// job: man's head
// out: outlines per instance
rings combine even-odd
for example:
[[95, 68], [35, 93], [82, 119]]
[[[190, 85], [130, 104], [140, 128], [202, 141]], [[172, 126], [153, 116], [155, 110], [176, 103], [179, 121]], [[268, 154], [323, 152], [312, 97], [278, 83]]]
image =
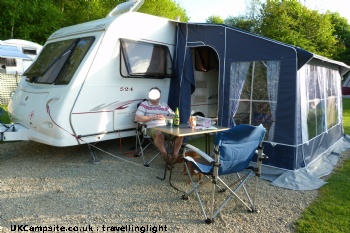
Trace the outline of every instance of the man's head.
[[156, 101], [158, 102], [161, 96], [161, 90], [157, 87], [152, 87], [149, 92], [149, 98], [150, 100], [155, 102]]

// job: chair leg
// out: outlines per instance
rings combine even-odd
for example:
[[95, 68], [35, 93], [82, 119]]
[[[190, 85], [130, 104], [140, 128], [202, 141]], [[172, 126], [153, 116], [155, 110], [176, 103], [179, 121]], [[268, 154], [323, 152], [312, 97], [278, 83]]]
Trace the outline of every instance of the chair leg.
[[[175, 190], [180, 191], [182, 191], [173, 184], [171, 179], [172, 177], [173, 166], [171, 166], [170, 170], [169, 174], [170, 172], [169, 177], [169, 182], [170, 186], [174, 188]], [[167, 167], [167, 164], [166, 165]]]
[[138, 149], [139, 135], [138, 129], [137, 131], [136, 129], [136, 133], [135, 148], [135, 152], [134, 157], [138, 157], [140, 155], [137, 153]]
[[253, 204], [253, 208], [255, 212], [259, 212], [259, 211], [256, 207], [257, 196], [258, 186], [259, 179], [261, 175], [261, 168], [263, 160], [269, 158], [263, 152], [263, 147], [261, 142], [258, 148], [258, 154], [256, 166], [255, 173], [255, 188]]
[[153, 156], [147, 163], [145, 158], [144, 151], [153, 143], [149, 142], [146, 146], [143, 147], [144, 139], [141, 140], [140, 137], [140, 135], [137, 135], [136, 146], [136, 150], [139, 146], [140, 150], [140, 152], [138, 153], [136, 152], [134, 156], [137, 157], [142, 157], [143, 163], [145, 167], [149, 167], [150, 163], [161, 153], [159, 152], [154, 156]]
[[141, 144], [140, 147], [140, 152], [139, 155], [140, 153], [143, 161], [144, 166], [148, 167], [150, 165], [146, 163], [144, 152], [151, 144], [152, 143], [149, 143], [144, 147], [143, 148]]
[[209, 181], [209, 179], [208, 178], [205, 182], [204, 179], [207, 176], [203, 176], [199, 181], [195, 182], [191, 176], [190, 170], [189, 169], [187, 163], [184, 163], [186, 168], [187, 175], [189, 176], [190, 181], [192, 185], [192, 188], [187, 192], [182, 195], [182, 199], [184, 200], [188, 200], [188, 196], [192, 193], [197, 189], [199, 188]]
[[196, 196], [198, 202], [203, 215], [206, 223], [211, 223], [212, 221], [208, 219], [207, 215], [204, 208], [200, 197], [198, 191], [199, 188], [203, 186], [206, 182], [203, 182], [204, 177], [206, 177], [207, 176], [203, 176], [198, 182], [194, 182], [193, 177], [192, 179], [190, 171], [187, 164], [188, 163], [184, 163], [186, 168], [187, 173], [190, 179], [191, 183], [193, 187], [187, 192], [182, 195], [182, 199], [184, 200], [188, 200], [188, 196], [192, 193], [194, 192]]
[[[249, 213], [250, 212], [254, 212], [255, 210], [254, 203], [251, 198], [247, 190], [245, 185], [244, 184], [243, 182], [242, 187], [244, 190], [245, 194], [248, 199], [250, 204], [250, 208], [248, 208]], [[251, 172], [250, 174], [252, 174]]]
[[[134, 157], [139, 157], [140, 155], [141, 153], [142, 155], [142, 144], [144, 140], [143, 138], [141, 141], [140, 136], [140, 134], [137, 130], [136, 135], [136, 139], [135, 152]], [[138, 148], [140, 148], [140, 152], [138, 154]]]
[[203, 181], [205, 176], [203, 176], [203, 178], [197, 182], [195, 183], [194, 181], [194, 184], [192, 188], [187, 192], [182, 195], [182, 199], [184, 200], [188, 200], [188, 196], [194, 192], [194, 191], [198, 189], [209, 181], [211, 179], [206, 179], [206, 181]]
[[212, 222], [213, 222], [213, 220], [215, 216], [214, 216], [215, 200], [215, 190], [217, 182], [217, 178], [219, 177], [213, 176], [212, 187], [212, 195], [211, 206], [210, 211], [211, 209], [210, 215], [211, 213], [210, 217], [211, 216], [210, 218], [206, 218], [205, 222], [208, 224]]
[[[218, 177], [218, 181], [224, 185], [227, 190], [231, 193], [231, 195], [227, 197], [225, 201], [223, 203], [213, 215], [213, 218], [217, 215], [222, 208], [233, 198], [231, 197], [236, 197], [242, 204], [246, 206], [249, 212], [254, 212], [254, 205], [248, 193], [244, 184], [247, 179], [254, 173], [252, 172], [251, 172], [246, 176], [245, 176], [243, 180], [241, 180], [239, 185], [233, 190], [227, 185]], [[245, 193], [251, 205], [252, 206], [250, 206], [235, 193], [242, 187], [243, 187]]]
[[160, 153], [159, 151], [155, 156], [153, 156], [146, 164], [144, 159], [144, 166], [149, 167], [149, 166], [152, 162], [152, 161], [158, 157]]
[[134, 156], [139, 157], [141, 155], [143, 162], [144, 166], [146, 164], [145, 161], [144, 154], [144, 150], [148, 147], [150, 143], [148, 144], [144, 147], [141, 145], [144, 143], [144, 139], [141, 140], [139, 136], [138, 134], [137, 140], [139, 145], [140, 151], [139, 153]]

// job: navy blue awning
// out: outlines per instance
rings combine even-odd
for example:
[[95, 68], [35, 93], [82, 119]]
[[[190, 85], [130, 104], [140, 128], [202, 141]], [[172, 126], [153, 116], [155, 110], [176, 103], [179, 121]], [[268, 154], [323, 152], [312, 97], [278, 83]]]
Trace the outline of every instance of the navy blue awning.
[[[235, 123], [232, 119], [235, 113], [233, 109], [236, 103], [235, 93], [239, 94], [236, 98], [240, 98], [240, 86], [235, 85], [239, 77], [232, 77], [231, 64], [261, 61], [267, 62], [277, 61], [280, 67], [278, 71], [278, 85], [275, 92], [276, 102], [274, 111], [273, 132], [271, 139], [264, 142], [265, 152], [269, 157], [263, 164], [289, 170], [295, 170], [306, 166], [312, 161], [326, 151], [343, 136], [343, 127], [342, 122], [311, 140], [301, 140], [302, 135], [309, 133], [301, 130], [308, 130], [302, 124], [307, 125], [307, 115], [300, 112], [306, 108], [300, 102], [305, 100], [304, 95], [300, 90], [304, 81], [298, 72], [305, 72], [301, 69], [310, 66], [325, 69], [329, 72], [322, 73], [322, 80], [327, 80], [332, 77], [329, 71], [338, 71], [340, 75], [334, 76], [334, 81], [340, 79], [342, 75], [349, 71], [350, 67], [343, 63], [322, 57], [295, 46], [287, 44], [241, 30], [224, 25], [211, 24], [177, 23], [176, 46], [174, 56], [175, 77], [171, 79], [168, 103], [171, 108], [179, 107], [181, 123], [186, 123], [191, 113], [191, 99], [196, 87], [196, 81], [192, 53], [194, 49], [204, 46], [209, 47], [217, 53], [218, 63], [218, 92], [217, 125], [227, 127], [233, 127]], [[341, 96], [334, 91], [340, 90], [340, 85], [330, 94], [341, 101]]]

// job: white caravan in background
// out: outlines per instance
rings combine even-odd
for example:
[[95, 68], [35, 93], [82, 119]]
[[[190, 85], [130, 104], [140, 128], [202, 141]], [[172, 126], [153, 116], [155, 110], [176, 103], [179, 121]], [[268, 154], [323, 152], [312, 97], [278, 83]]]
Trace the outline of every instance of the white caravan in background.
[[[156, 86], [161, 89], [163, 102], [168, 100], [170, 81], [174, 74], [171, 60], [174, 54], [177, 22], [167, 19], [130, 11], [139, 7], [144, 1], [130, 1], [117, 6], [106, 18], [60, 29], [52, 34], [49, 38], [36, 61], [25, 73], [8, 106], [9, 116], [14, 124], [2, 128], [2, 137], [3, 141], [18, 140], [30, 140], [54, 146], [69, 146], [106, 140], [135, 135], [135, 124], [133, 120], [136, 109], [141, 100], [147, 97], [150, 88]], [[197, 108], [201, 111], [199, 107], [204, 99], [199, 96]], [[218, 90], [216, 81], [215, 93]]]
[[12, 57], [4, 56], [3, 58], [0, 54], [0, 73], [13, 74], [17, 74], [22, 75], [25, 70], [31, 65], [37, 56], [40, 52], [43, 46], [33, 42], [19, 39], [7, 39], [9, 40], [0, 41], [0, 45], [7, 46], [9, 46], [17, 48], [19, 53], [22, 54], [24, 58]]

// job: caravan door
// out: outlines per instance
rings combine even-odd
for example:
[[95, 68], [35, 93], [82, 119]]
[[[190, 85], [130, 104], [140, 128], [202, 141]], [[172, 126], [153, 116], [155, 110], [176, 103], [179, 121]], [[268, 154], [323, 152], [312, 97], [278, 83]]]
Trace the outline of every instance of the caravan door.
[[213, 118], [217, 117], [218, 105], [218, 89], [219, 71], [218, 58], [217, 53], [211, 47], [205, 46], [198, 47], [192, 48], [193, 64], [194, 68], [195, 90], [191, 97], [191, 109], [194, 113], [196, 115]]

